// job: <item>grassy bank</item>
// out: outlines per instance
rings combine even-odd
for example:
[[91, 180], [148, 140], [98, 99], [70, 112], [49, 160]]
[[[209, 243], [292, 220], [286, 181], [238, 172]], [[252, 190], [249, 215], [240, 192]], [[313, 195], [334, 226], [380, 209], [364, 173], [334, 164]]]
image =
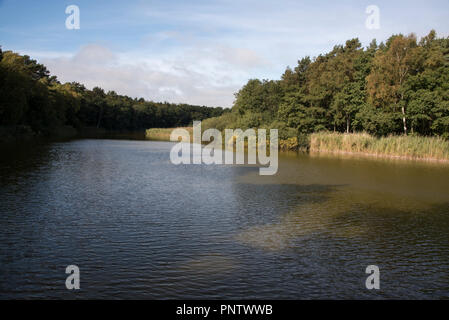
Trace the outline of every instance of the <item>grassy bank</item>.
[[191, 139], [193, 136], [193, 128], [191, 127], [182, 127], [180, 128], [155, 128], [147, 129], [145, 133], [145, 138], [149, 140], [151, 140], [170, 141], [170, 136], [171, 132], [175, 129], [184, 129], [188, 131], [190, 135]]
[[[170, 135], [173, 130], [178, 128], [152, 128], [146, 130], [145, 134], [145, 138], [150, 140], [170, 141]], [[279, 148], [284, 151], [291, 150], [296, 150], [300, 149], [300, 145], [298, 141], [298, 138], [294, 137], [295, 138], [291, 138], [284, 140], [279, 140]], [[193, 139], [193, 127], [183, 127], [179, 129], [185, 129], [189, 132], [191, 140]], [[245, 146], [247, 146], [247, 142], [245, 139]], [[269, 145], [269, 141], [267, 141], [267, 145]]]
[[310, 136], [310, 146], [309, 150], [313, 152], [323, 152], [368, 155], [372, 156], [411, 159], [440, 160], [444, 160], [449, 161], [449, 141], [435, 137], [403, 136], [392, 136], [377, 138], [368, 134], [350, 134], [328, 133], [315, 133]]
[[[438, 137], [402, 136], [391, 136], [378, 138], [365, 133], [354, 134], [326, 133], [322, 132], [296, 138], [282, 139], [279, 140], [279, 149], [284, 151], [293, 150], [308, 150], [311, 152], [315, 152], [362, 155], [390, 158], [417, 159], [449, 161], [449, 141]], [[146, 138], [152, 140], [158, 140], [169, 141], [171, 132], [175, 128], [154, 128], [146, 130]], [[192, 127], [182, 128], [188, 130], [192, 139]]]

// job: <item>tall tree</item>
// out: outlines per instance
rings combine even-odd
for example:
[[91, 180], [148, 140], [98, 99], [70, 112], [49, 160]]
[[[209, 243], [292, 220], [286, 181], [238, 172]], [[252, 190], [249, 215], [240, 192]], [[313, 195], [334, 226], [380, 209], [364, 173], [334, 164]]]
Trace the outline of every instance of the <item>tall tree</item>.
[[403, 86], [409, 75], [414, 73], [417, 61], [415, 56], [417, 45], [415, 35], [406, 36], [400, 35], [391, 37], [388, 42], [385, 50], [379, 50], [376, 54], [374, 58], [370, 75], [367, 78], [367, 87], [370, 100], [375, 106], [391, 108], [400, 108], [402, 114], [403, 130], [404, 134], [407, 135], [407, 114], [406, 106], [404, 102], [404, 95]]

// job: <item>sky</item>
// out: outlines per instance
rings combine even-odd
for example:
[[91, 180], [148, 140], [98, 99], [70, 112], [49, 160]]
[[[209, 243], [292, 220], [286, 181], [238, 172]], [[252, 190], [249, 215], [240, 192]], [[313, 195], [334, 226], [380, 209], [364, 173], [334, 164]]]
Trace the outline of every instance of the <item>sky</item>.
[[[130, 0], [126, 1], [106, 0], [34, 1], [0, 0], [0, 44], [3, 50], [9, 50], [28, 55], [42, 63], [62, 82], [75, 81], [85, 84], [89, 88], [97, 86], [131, 96], [156, 101], [230, 107], [234, 100], [234, 95], [250, 78], [279, 79], [287, 66], [295, 67], [299, 59], [306, 56], [314, 57], [331, 50], [334, 45], [344, 44], [346, 40], [358, 37], [365, 47], [375, 38], [379, 42], [384, 41], [393, 34], [414, 32], [418, 37], [426, 35], [433, 28], [441, 38], [449, 36], [449, 0], [408, 1], [320, 0], [308, 1], [256, 0], [188, 0]], [[80, 11], [80, 29], [66, 29], [66, 7], [70, 5], [77, 5]], [[379, 29], [368, 29], [365, 23], [370, 14], [365, 11], [370, 4], [379, 7]]]

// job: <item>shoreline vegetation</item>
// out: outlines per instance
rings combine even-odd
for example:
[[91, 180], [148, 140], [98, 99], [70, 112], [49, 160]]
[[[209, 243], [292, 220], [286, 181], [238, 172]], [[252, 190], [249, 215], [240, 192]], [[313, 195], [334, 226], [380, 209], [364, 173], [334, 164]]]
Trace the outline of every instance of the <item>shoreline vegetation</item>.
[[39, 141], [43, 142], [56, 141], [64, 141], [70, 139], [106, 139], [110, 138], [115, 139], [141, 140], [145, 139], [145, 130], [107, 130], [103, 128], [91, 127], [81, 127], [77, 128], [67, 125], [55, 127], [49, 132], [42, 132], [33, 130], [30, 126], [22, 125], [18, 125], [16, 126], [0, 126], [0, 146], [18, 143]]
[[[397, 136], [377, 137], [364, 133], [338, 133], [321, 132], [309, 134], [310, 135], [279, 140], [279, 149], [282, 151], [299, 151], [311, 153], [339, 154], [353, 156], [360, 156], [376, 158], [387, 158], [405, 160], [411, 160], [449, 162], [449, 141], [439, 137], [405, 136]], [[178, 128], [152, 128], [145, 131], [145, 137], [147, 140], [170, 141], [170, 135], [173, 130]], [[192, 138], [193, 127], [181, 127], [189, 132]]]
[[187, 128], [194, 120], [202, 122], [202, 129], [216, 128], [223, 133], [224, 128], [245, 130], [251, 128], [278, 129], [280, 150], [305, 150], [311, 153], [336, 153], [407, 159], [449, 161], [449, 37], [437, 38], [436, 30], [418, 40], [415, 35], [393, 35], [379, 45], [375, 39], [364, 48], [358, 38], [351, 39], [316, 57], [302, 57], [294, 68], [287, 67], [279, 80], [251, 79], [236, 93], [232, 109], [152, 101], [117, 94], [113, 91], [106, 92], [98, 86], [90, 90], [78, 82], [62, 83], [44, 66], [26, 55], [0, 50], [0, 141], [48, 137], [122, 138], [133, 131], [154, 140], [169, 140], [171, 128]]
[[339, 133], [315, 133], [310, 135], [310, 143], [309, 152], [316, 153], [323, 153], [338, 154], [384, 158], [388, 158], [404, 160], [417, 160], [428, 161], [449, 162], [449, 141], [439, 137], [403, 136], [374, 137], [366, 133], [345, 134]]
[[178, 129], [184, 129], [188, 131], [190, 135], [191, 141], [193, 137], [193, 127], [180, 127], [178, 128], [155, 128], [147, 129], [145, 132], [145, 139], [149, 140], [164, 141], [170, 141], [170, 135], [173, 130]]
[[[383, 158], [434, 161], [444, 162], [449, 161], [449, 38], [439, 38], [434, 30], [419, 40], [413, 35], [393, 35], [385, 42], [379, 44], [374, 40], [365, 49], [357, 38], [348, 40], [344, 45], [337, 45], [329, 52], [313, 58], [303, 57], [295, 68], [287, 67], [280, 80], [250, 79], [236, 94], [232, 109], [217, 117], [212, 117], [202, 121], [202, 129], [216, 128], [223, 133], [224, 128], [245, 130], [251, 128], [278, 129], [280, 150], [304, 150], [310, 153], [342, 154]], [[152, 130], [146, 135], [151, 137]]]

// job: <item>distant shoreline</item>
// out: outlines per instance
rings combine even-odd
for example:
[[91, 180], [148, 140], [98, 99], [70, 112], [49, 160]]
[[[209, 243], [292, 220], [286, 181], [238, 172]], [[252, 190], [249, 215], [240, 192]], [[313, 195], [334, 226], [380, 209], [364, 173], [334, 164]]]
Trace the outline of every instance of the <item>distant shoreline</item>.
[[[430, 137], [402, 136], [391, 136], [378, 138], [365, 133], [360, 134], [318, 133], [314, 133], [300, 139], [302, 140], [301, 146], [298, 142], [299, 138], [291, 138], [287, 140], [279, 140], [279, 149], [282, 151], [305, 151], [311, 154], [344, 155], [352, 157], [360, 157], [386, 159], [406, 160], [441, 163], [449, 163], [449, 141], [440, 138]], [[146, 130], [145, 137], [148, 140], [170, 141], [170, 133], [176, 128], [154, 128]], [[183, 129], [192, 130], [191, 126]]]
[[324, 155], [337, 156], [341, 155], [342, 156], [348, 156], [348, 158], [356, 158], [361, 157], [373, 159], [385, 159], [398, 160], [427, 162], [436, 163], [449, 164], [449, 160], [447, 159], [423, 158], [407, 156], [388, 155], [371, 153], [341, 151], [337, 150], [333, 151], [310, 149], [309, 152], [312, 155]]
[[[306, 152], [313, 155], [347, 156], [351, 158], [360, 157], [375, 159], [388, 159], [404, 161], [413, 161], [449, 164], [449, 141], [441, 138], [431, 137], [401, 136], [392, 136], [378, 138], [365, 133], [359, 134], [324, 133], [314, 133], [300, 138], [279, 139], [279, 148], [280, 152]], [[85, 127], [76, 129], [72, 127], [66, 126], [55, 129], [54, 134], [48, 136], [34, 132], [28, 126], [16, 126], [14, 127], [0, 127], [1, 138], [0, 143], [5, 144], [39, 140], [77, 139], [102, 138], [139, 140], [170, 141], [170, 133], [176, 128], [154, 128], [148, 129], [144, 132], [127, 132], [109, 131], [101, 128]], [[193, 127], [181, 127], [191, 133]]]
[[46, 133], [35, 131], [29, 126], [23, 125], [18, 125], [16, 126], [0, 126], [0, 144], [10, 144], [26, 142], [41, 141], [48, 141], [74, 139], [108, 139], [106, 138], [117, 139], [145, 140], [145, 132], [141, 130], [128, 131], [124, 130], [107, 130], [103, 128], [91, 127], [85, 127], [75, 128], [71, 126], [60, 126], [55, 128], [49, 132]]

